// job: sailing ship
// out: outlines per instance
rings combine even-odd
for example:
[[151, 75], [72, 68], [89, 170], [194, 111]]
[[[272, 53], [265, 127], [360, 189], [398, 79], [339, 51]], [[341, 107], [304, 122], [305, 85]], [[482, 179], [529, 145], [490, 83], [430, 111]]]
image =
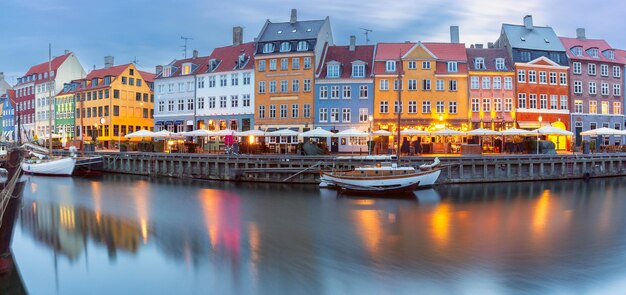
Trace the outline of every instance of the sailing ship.
[[[412, 167], [405, 167], [399, 166], [400, 152], [400, 130], [401, 112], [398, 112], [397, 123], [397, 145], [395, 158], [396, 162], [381, 162], [375, 165], [356, 167], [355, 169], [347, 171], [320, 171], [321, 186], [329, 185], [340, 188], [341, 190], [362, 193], [378, 193], [401, 192], [413, 191], [419, 188], [431, 186], [435, 183], [441, 173], [441, 169], [437, 166], [441, 163], [437, 157], [433, 163], [421, 165], [419, 171]], [[400, 81], [402, 72], [401, 59], [399, 59], [400, 66], [396, 67], [398, 70], [398, 78]], [[401, 100], [401, 87], [398, 87], [398, 105], [402, 105]]]

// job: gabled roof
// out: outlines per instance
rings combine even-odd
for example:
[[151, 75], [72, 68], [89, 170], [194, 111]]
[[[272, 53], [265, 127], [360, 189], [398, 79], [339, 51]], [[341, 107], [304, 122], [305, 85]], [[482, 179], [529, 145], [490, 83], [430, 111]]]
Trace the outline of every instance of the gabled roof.
[[559, 39], [551, 27], [545, 27], [533, 26], [533, 29], [529, 30], [523, 25], [502, 24], [502, 31], [506, 36], [512, 48], [548, 51], [557, 52], [564, 52], [565, 50]]
[[[580, 39], [576, 38], [560, 37], [560, 39], [564, 47], [565, 47], [567, 56], [572, 59], [579, 60], [600, 61], [625, 64], [626, 62], [625, 60], [619, 61], [615, 55], [615, 59], [609, 59], [602, 53], [607, 50], [614, 50], [608, 43], [607, 41], [599, 39]], [[592, 48], [598, 48], [599, 53], [597, 58], [590, 56], [587, 50]], [[582, 47], [582, 56], [575, 55], [571, 49], [575, 47]]]
[[[514, 66], [505, 48], [470, 48], [466, 49], [468, 62], [468, 66], [470, 71], [500, 72], [514, 72]], [[479, 69], [475, 68], [475, 58], [484, 58], [485, 64], [486, 69]], [[505, 62], [505, 70], [496, 70], [495, 61], [498, 58], [503, 58]]]
[[150, 82], [150, 83], [154, 82], [155, 76], [157, 76], [153, 73], [137, 70], [137, 72], [139, 72], [145, 82]]
[[[210, 60], [214, 59], [220, 62], [218, 65], [211, 73], [226, 72], [237, 70], [245, 70], [254, 69], [254, 58], [255, 42], [249, 42], [234, 46], [232, 45], [223, 47], [215, 48], [209, 57], [206, 58], [206, 61], [198, 72], [199, 74], [208, 73], [208, 64]], [[238, 59], [243, 53], [245, 55], [245, 59], [243, 69], [236, 68]]]
[[[28, 76], [34, 74], [44, 73], [48, 71], [49, 69], [49, 65], [47, 61], [46, 62], [33, 66], [32, 66], [24, 76]], [[56, 57], [52, 59], [50, 63], [52, 71], [56, 71], [63, 63], [67, 58], [73, 54], [72, 52]]]
[[622, 62], [626, 61], [626, 50], [619, 49], [615, 49], [615, 57], [617, 61], [621, 60]]
[[103, 78], [107, 76], [113, 76], [117, 77], [118, 76], [126, 70], [130, 64], [123, 64], [125, 65], [112, 66], [114, 67], [98, 69], [93, 70], [89, 73], [85, 79], [87, 80], [91, 80], [95, 78]]
[[374, 53], [375, 45], [360, 45], [355, 47], [354, 51], [350, 51], [349, 46], [328, 46], [325, 57], [321, 64], [317, 77], [322, 79], [326, 78], [327, 73], [326, 72], [327, 69], [326, 64], [332, 61], [338, 62], [340, 65], [340, 71], [341, 75], [340, 78], [346, 79], [351, 78], [352, 70], [352, 63], [356, 61], [361, 61], [366, 63], [365, 68], [365, 78], [369, 78], [373, 68], [372, 62]]
[[544, 56], [541, 56], [531, 61], [525, 63], [525, 64], [530, 65], [536, 64], [540, 64], [541, 62], [546, 63], [550, 66], [559, 67], [564, 67], [559, 64]]
[[437, 61], [452, 61], [467, 62], [467, 55], [466, 51], [465, 44], [461, 43], [444, 43], [424, 42], [423, 44], [437, 57]]
[[[174, 60], [167, 65], [172, 67], [172, 71], [169, 77], [162, 77], [162, 72], [158, 74], [154, 75], [154, 78], [169, 78], [183, 76], [189, 76], [194, 74], [203, 73], [206, 71], [206, 67], [208, 63], [209, 56], [202, 56], [204, 57], [189, 58], [178, 60]], [[196, 65], [196, 67], [192, 68], [192, 72], [187, 75], [181, 75], [182, 71], [182, 66], [187, 63], [190, 63]]]
[[288, 22], [273, 23], [267, 20], [256, 42], [288, 41], [296, 40], [316, 39], [322, 27], [327, 20], [328, 22], [328, 18], [321, 20], [297, 21], [293, 24]]
[[3, 100], [8, 99], [10, 105], [13, 106], [15, 103], [16, 94], [15, 90], [9, 89], [6, 92], [1, 95], [0, 96], [0, 100]]
[[376, 61], [397, 60], [406, 54], [416, 43], [410, 42], [406, 42], [402, 43], [378, 43], [376, 48], [376, 52], [374, 60]]

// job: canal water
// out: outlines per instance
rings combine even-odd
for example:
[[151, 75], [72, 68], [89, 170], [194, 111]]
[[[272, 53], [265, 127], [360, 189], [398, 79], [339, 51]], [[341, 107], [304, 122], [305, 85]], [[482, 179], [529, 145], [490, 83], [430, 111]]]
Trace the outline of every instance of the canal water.
[[626, 288], [626, 179], [619, 178], [550, 182], [535, 182], [500, 184], [454, 185], [383, 199], [344, 196], [312, 186], [210, 182], [172, 179], [154, 179], [124, 175], [106, 175], [96, 178], [57, 178], [31, 177], [27, 179], [23, 205], [13, 239], [13, 253], [20, 275], [18, 281], [31, 294], [419, 294], [623, 294]]

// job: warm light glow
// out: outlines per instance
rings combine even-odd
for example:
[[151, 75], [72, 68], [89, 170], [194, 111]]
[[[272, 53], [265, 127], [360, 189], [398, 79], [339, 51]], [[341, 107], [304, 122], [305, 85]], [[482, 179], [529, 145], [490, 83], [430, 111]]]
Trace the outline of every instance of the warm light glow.
[[538, 120], [541, 124], [543, 117], [542, 119], [542, 115], [539, 115]]
[[541, 196], [537, 201], [534, 206], [533, 211], [533, 216], [532, 220], [533, 220], [532, 226], [535, 237], [536, 238], [545, 232], [547, 218], [550, 200], [550, 190], [544, 190]]
[[372, 122], [373, 120], [373, 116], [371, 115], [370, 114], [368, 118], [369, 122]]
[[432, 235], [437, 244], [441, 247], [445, 247], [448, 245], [450, 232], [449, 233], [450, 221], [450, 208], [448, 204], [443, 203], [438, 205], [436, 211], [432, 214], [431, 225], [431, 229]]
[[355, 210], [354, 214], [357, 230], [363, 241], [365, 247], [371, 256], [378, 256], [380, 249], [380, 245], [383, 235], [381, 227], [382, 227], [380, 220], [379, 211], [375, 210]]
[[254, 144], [255, 140], [255, 137], [253, 136], [249, 136], [249, 144]]
[[140, 222], [142, 239], [143, 239], [143, 243], [145, 244], [147, 243], [148, 235], [148, 228], [146, 219], [144, 219], [142, 218]]

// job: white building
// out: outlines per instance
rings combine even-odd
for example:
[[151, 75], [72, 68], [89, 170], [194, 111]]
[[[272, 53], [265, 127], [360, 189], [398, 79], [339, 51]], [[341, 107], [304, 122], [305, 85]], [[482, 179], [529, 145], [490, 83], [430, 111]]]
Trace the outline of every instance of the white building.
[[35, 75], [33, 91], [35, 95], [34, 105], [35, 113], [35, 122], [34, 126], [35, 134], [40, 138], [46, 134], [50, 133], [50, 119], [54, 127], [54, 106], [50, 107], [50, 103], [57, 94], [63, 90], [64, 83], [68, 83], [73, 80], [83, 78], [87, 75], [74, 53], [66, 51], [64, 55], [53, 58], [50, 64], [51, 71], [49, 73], [49, 63], [47, 62], [31, 67], [26, 76]]
[[254, 56], [255, 44], [251, 42], [242, 44], [242, 27], [234, 27], [233, 32], [233, 45], [214, 49], [208, 60], [208, 65], [204, 73], [199, 73], [197, 77], [196, 110], [196, 120], [198, 128], [213, 130], [229, 129], [243, 131], [252, 129], [254, 125], [254, 96], [255, 92], [254, 71]]

